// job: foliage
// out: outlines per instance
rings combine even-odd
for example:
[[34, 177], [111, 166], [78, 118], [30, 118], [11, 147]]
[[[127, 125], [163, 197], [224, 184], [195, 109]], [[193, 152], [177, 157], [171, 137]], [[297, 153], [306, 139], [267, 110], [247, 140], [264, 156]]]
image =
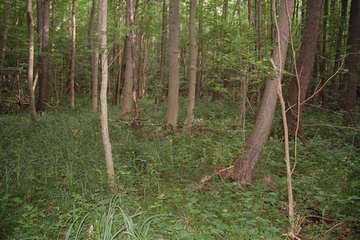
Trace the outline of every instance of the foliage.
[[[142, 99], [140, 104], [148, 110], [143, 113], [142, 128], [133, 129], [126, 122], [118, 122], [118, 108], [110, 106], [110, 127], [117, 177], [117, 182], [124, 188], [116, 195], [112, 196], [107, 193], [107, 183], [98, 116], [90, 113], [89, 103], [78, 100], [83, 107], [72, 110], [59, 106], [59, 110], [47, 111], [35, 122], [31, 122], [30, 117], [24, 114], [7, 115], [0, 118], [0, 157], [1, 161], [0, 172], [1, 191], [0, 206], [0, 217], [8, 221], [1, 221], [1, 238], [42, 239], [248, 239], [280, 239], [288, 226], [286, 212], [286, 179], [283, 158], [282, 142], [275, 137], [271, 138], [263, 152], [253, 185], [243, 189], [221, 179], [215, 172], [230, 165], [235, 157], [242, 154], [242, 128], [235, 117], [233, 103], [203, 100], [197, 104], [193, 132], [189, 135], [168, 131], [156, 132], [165, 110], [165, 104], [154, 106], [148, 99]], [[302, 227], [301, 235], [304, 239], [309, 238], [323, 239], [330, 238], [347, 239], [356, 238], [360, 218], [358, 193], [360, 168], [358, 147], [351, 144], [356, 132], [342, 128], [330, 127], [341, 123], [341, 115], [311, 110], [305, 121], [304, 130], [307, 136], [298, 147], [297, 165], [293, 177], [298, 225]], [[186, 112], [186, 102], [181, 100], [180, 118], [184, 120]], [[212, 176], [212, 182], [200, 182], [204, 176]], [[248, 129], [253, 120], [248, 120]]]

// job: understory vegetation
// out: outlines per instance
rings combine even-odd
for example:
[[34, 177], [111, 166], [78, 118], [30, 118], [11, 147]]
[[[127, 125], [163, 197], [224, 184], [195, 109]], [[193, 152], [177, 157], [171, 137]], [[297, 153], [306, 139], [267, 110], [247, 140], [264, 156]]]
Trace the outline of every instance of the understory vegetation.
[[[197, 103], [192, 134], [183, 134], [181, 130], [173, 131], [158, 130], [165, 112], [166, 103], [155, 106], [152, 99], [141, 99], [140, 106], [147, 110], [142, 110], [142, 126], [133, 129], [130, 123], [119, 121], [119, 109], [115, 106], [109, 106], [109, 124], [117, 183], [122, 187], [115, 196], [108, 193], [108, 187], [99, 116], [91, 113], [88, 99], [77, 99], [77, 106], [75, 110], [64, 108], [48, 109], [34, 123], [26, 112], [0, 116], [0, 239], [192, 239], [283, 239], [288, 227], [286, 175], [280, 115], [275, 119], [271, 137], [263, 150], [261, 159], [256, 168], [252, 185], [242, 188], [222, 179], [219, 170], [230, 166], [235, 158], [243, 155], [242, 148], [244, 136], [249, 135], [255, 117], [248, 115], [245, 126], [236, 118], [236, 103], [204, 100]], [[360, 235], [360, 126], [342, 127], [343, 113], [326, 111], [312, 107], [305, 108], [304, 119], [304, 138], [297, 144], [296, 165], [293, 174], [293, 181], [297, 230], [301, 239], [358, 239]], [[182, 124], [186, 114], [186, 100], [182, 99], [179, 120]]]

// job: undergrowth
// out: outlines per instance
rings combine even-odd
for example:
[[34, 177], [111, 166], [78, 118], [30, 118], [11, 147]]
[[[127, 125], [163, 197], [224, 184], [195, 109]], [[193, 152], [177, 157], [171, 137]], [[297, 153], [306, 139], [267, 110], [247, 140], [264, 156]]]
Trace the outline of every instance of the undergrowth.
[[[32, 122], [28, 113], [0, 116], [0, 239], [209, 239], [281, 239], [289, 226], [286, 205], [286, 175], [282, 140], [272, 135], [264, 149], [256, 170], [253, 184], [243, 189], [225, 181], [215, 174], [218, 170], [231, 165], [234, 158], [243, 155], [242, 144], [243, 134], [249, 134], [253, 122], [252, 115], [248, 120], [245, 132], [236, 117], [236, 106], [230, 103], [202, 101], [195, 108], [194, 128], [191, 134], [182, 134], [181, 127], [176, 131], [157, 131], [164, 115], [166, 104], [154, 106], [150, 100], [142, 99], [140, 105], [147, 110], [142, 112], [142, 127], [135, 129], [128, 123], [119, 121], [119, 108], [110, 105], [109, 125], [116, 172], [116, 182], [124, 188], [118, 194], [110, 195], [107, 191], [107, 182], [99, 116], [91, 113], [89, 103], [82, 103], [74, 110], [64, 108], [48, 111], [38, 117], [37, 122]], [[295, 207], [300, 236], [304, 239], [357, 239], [360, 215], [360, 149], [354, 142], [360, 132], [358, 126], [351, 129], [335, 127], [340, 125], [342, 118], [340, 114], [309, 110], [304, 116], [304, 130], [306, 137], [298, 144], [297, 161], [293, 176]], [[185, 120], [186, 105], [184, 100], [181, 105], [179, 124]], [[212, 181], [203, 183], [199, 181], [205, 176], [212, 176]]]

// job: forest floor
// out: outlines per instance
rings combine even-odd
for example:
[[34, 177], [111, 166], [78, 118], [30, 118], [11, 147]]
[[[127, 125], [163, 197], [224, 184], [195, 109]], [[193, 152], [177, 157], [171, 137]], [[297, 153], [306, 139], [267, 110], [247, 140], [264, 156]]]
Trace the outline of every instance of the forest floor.
[[[109, 117], [110, 135], [117, 182], [121, 188], [117, 194], [109, 194], [108, 189], [99, 115], [91, 113], [88, 99], [78, 100], [75, 110], [59, 106], [39, 115], [37, 122], [31, 122], [29, 112], [0, 115], [0, 239], [226, 239], [286, 239], [283, 235], [289, 231], [287, 204], [286, 174], [280, 115], [274, 121], [274, 127], [254, 173], [254, 179], [251, 185], [241, 188], [219, 177], [217, 173], [220, 169], [230, 166], [235, 158], [243, 155], [242, 143], [250, 132], [254, 121], [254, 112], [248, 111], [244, 125], [237, 118], [237, 107], [235, 103], [202, 101], [196, 104], [194, 126], [192, 134], [183, 134], [180, 125], [177, 131], [158, 130], [165, 114], [166, 104], [153, 105], [153, 100], [141, 99], [142, 118], [141, 127], [133, 129], [130, 124], [119, 120], [120, 112], [118, 106], [109, 106]], [[296, 230], [300, 239], [360, 239], [360, 126], [342, 127], [342, 113], [323, 110], [313, 107], [306, 107], [304, 114], [304, 138], [291, 146], [292, 162], [296, 161], [293, 177], [296, 223]], [[179, 121], [182, 125], [186, 112], [186, 101], [182, 98]]]

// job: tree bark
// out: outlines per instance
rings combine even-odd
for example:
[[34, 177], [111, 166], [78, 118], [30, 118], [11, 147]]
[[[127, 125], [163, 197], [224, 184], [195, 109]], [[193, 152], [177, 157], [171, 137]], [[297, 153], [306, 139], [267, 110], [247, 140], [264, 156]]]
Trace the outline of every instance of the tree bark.
[[0, 51], [0, 74], [1, 74], [0, 78], [0, 82], [1, 84], [4, 80], [5, 82], [5, 75], [3, 75], [4, 65], [3, 65], [6, 55], [7, 42], [8, 36], [8, 32], [10, 20], [10, 13], [11, 11], [10, 0], [4, 0], [5, 10], [3, 18], [3, 21], [4, 27], [2, 31], [2, 35], [1, 40], [2, 45]]
[[164, 89], [164, 85], [166, 61], [166, 57], [167, 37], [167, 22], [168, 22], [167, 18], [168, 0], [163, 0], [162, 24], [162, 32], [161, 49], [160, 64], [159, 79], [157, 93], [155, 104], [159, 104], [163, 101]]
[[345, 122], [347, 124], [352, 124], [354, 115], [351, 112], [355, 109], [356, 103], [357, 92], [358, 78], [358, 71], [357, 66], [358, 62], [358, 58], [360, 31], [360, 0], [352, 0], [351, 2], [349, 24], [347, 45], [349, 48], [348, 53], [345, 59], [345, 68], [348, 70], [343, 78], [346, 82], [347, 86], [345, 97], [345, 109], [348, 113]]
[[299, 137], [302, 135], [301, 122], [301, 118], [304, 105], [312, 71], [315, 58], [318, 38], [319, 36], [321, 20], [322, 0], [313, 0], [311, 1], [307, 1], [307, 9], [304, 29], [301, 43], [300, 54], [295, 67], [295, 75], [292, 80], [289, 87], [287, 99], [287, 122], [290, 132], [297, 133]]
[[71, 36], [72, 38], [71, 53], [70, 72], [70, 107], [73, 108], [75, 107], [75, 67], [76, 47], [76, 0], [72, 0], [71, 6], [72, 18]]
[[[243, 160], [239, 158], [234, 161], [233, 177], [236, 183], [240, 185], [245, 185], [251, 181], [254, 168], [258, 160], [263, 147], [267, 141], [276, 108], [278, 95], [277, 96], [278, 85], [280, 81], [277, 79], [267, 79], [264, 93], [259, 110], [257, 114], [255, 125], [249, 137], [244, 144], [246, 155]], [[291, 21], [292, 13], [294, 4], [294, 0], [282, 0], [280, 3], [280, 7], [278, 17], [277, 48], [274, 49], [272, 55], [272, 61], [279, 74], [278, 78], [282, 78], [282, 74], [284, 67], [288, 46]]]
[[[97, 7], [97, 0], [93, 0], [92, 3], [92, 7], [89, 20], [88, 38], [89, 44], [90, 60], [91, 76], [92, 88], [91, 92], [92, 106], [92, 112], [95, 113], [97, 112], [98, 102], [98, 70], [99, 52], [96, 46], [94, 45], [98, 45], [99, 41], [99, 37], [97, 37], [94, 44], [93, 28], [94, 28], [95, 15]], [[98, 33], [100, 33], [98, 28]]]
[[39, 77], [39, 95], [38, 110], [43, 111], [47, 108], [48, 102], [48, 96], [49, 88], [48, 90], [49, 80], [49, 62], [48, 58], [49, 40], [49, 18], [50, 4], [50, 0], [37, 0], [37, 17], [39, 45], [39, 55], [38, 59]]
[[34, 24], [32, 10], [32, 0], [28, 0], [27, 11], [28, 30], [29, 32], [29, 42], [28, 63], [28, 91], [30, 102], [30, 111], [32, 120], [35, 121], [37, 118], [36, 107], [35, 102], [35, 98], [33, 86], [34, 68]]
[[192, 125], [192, 124], [194, 117], [195, 98], [196, 82], [196, 70], [197, 72], [196, 63], [196, 45], [195, 24], [196, 6], [197, 0], [191, 0], [190, 10], [189, 25], [189, 31], [190, 51], [189, 49], [190, 55], [190, 60], [189, 75], [190, 73], [189, 80], [189, 90], [188, 103], [187, 116], [184, 123], [183, 127], [183, 131], [186, 132], [190, 132]]
[[166, 115], [163, 125], [164, 129], [169, 127], [175, 129], [177, 128], [178, 111], [179, 91], [179, 61], [178, 57], [179, 49], [179, 0], [172, 0], [170, 3], [170, 14], [169, 37], [169, 76], [168, 99], [168, 103]]
[[[203, 38], [201, 37], [202, 38], [198, 38], [198, 49], [197, 64], [196, 83], [196, 88], [195, 99], [197, 102], [200, 98], [201, 100], [202, 83], [203, 69], [202, 71], [203, 61]], [[204, 30], [203, 21], [204, 23], [203, 18], [204, 17], [200, 16], [198, 22], [198, 35], [201, 36], [203, 35]], [[201, 9], [201, 14], [203, 14], [204, 8], [204, 0], [199, 0], [199, 5]]]
[[101, 54], [102, 78], [100, 95], [101, 109], [101, 117], [102, 137], [105, 154], [105, 158], [106, 162], [107, 172], [109, 180], [109, 189], [112, 194], [116, 192], [114, 167], [113, 163], [111, 146], [108, 128], [108, 121], [107, 98], [108, 71], [108, 60], [107, 37], [106, 33], [107, 29], [107, 0], [99, 0], [99, 24], [100, 28], [101, 48], [102, 49]]

